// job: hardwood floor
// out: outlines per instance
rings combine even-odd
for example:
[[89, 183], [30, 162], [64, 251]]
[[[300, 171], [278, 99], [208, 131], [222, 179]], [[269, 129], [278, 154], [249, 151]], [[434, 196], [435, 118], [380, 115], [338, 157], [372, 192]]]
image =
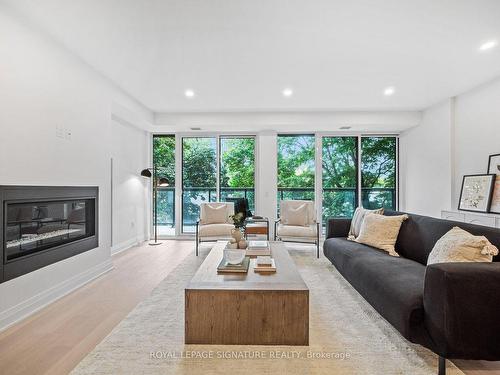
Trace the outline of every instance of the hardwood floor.
[[[74, 368], [136, 305], [147, 297], [156, 285], [168, 275], [194, 248], [193, 241], [164, 241], [162, 245], [152, 247], [145, 244], [126, 251], [113, 257], [114, 269], [110, 272], [68, 295], [0, 334], [0, 375], [37, 374], [66, 374]], [[454, 361], [468, 375], [500, 375], [500, 362], [474, 361]]]

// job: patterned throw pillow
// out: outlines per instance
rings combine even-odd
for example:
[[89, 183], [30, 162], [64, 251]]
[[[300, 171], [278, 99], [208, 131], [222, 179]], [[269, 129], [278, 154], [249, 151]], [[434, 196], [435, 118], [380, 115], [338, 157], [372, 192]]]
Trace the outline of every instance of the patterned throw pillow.
[[360, 229], [365, 216], [369, 213], [383, 215], [384, 211], [384, 208], [374, 209], [376, 210], [371, 210], [365, 209], [361, 207], [357, 207], [352, 218], [348, 239], [354, 241], [359, 235]]
[[361, 243], [387, 251], [391, 256], [399, 256], [395, 250], [395, 246], [400, 229], [403, 222], [408, 219], [408, 215], [386, 216], [369, 213], [365, 217], [361, 226], [360, 233], [355, 241]]
[[458, 227], [454, 227], [439, 239], [434, 246], [428, 258], [427, 264], [454, 262], [492, 262], [492, 257], [499, 254], [498, 248], [491, 244], [485, 236], [475, 236], [468, 232]]

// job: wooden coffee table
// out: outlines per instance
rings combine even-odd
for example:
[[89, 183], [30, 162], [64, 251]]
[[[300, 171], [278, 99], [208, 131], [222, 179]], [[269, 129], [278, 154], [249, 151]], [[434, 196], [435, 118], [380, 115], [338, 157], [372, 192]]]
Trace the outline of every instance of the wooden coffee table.
[[226, 241], [219, 241], [213, 248], [194, 276], [185, 290], [185, 344], [227, 344], [262, 345], [309, 345], [309, 289], [302, 279], [292, 259], [281, 242], [271, 242], [271, 253], [276, 262], [277, 272], [269, 274], [260, 274], [253, 271], [254, 258], [252, 260], [247, 274], [218, 274], [216, 269], [223, 256], [223, 251]]

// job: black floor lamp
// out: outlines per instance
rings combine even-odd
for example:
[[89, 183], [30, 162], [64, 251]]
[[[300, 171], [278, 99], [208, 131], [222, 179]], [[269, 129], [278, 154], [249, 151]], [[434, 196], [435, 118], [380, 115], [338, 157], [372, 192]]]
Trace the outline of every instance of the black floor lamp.
[[150, 242], [149, 245], [153, 246], [161, 244], [161, 242], [158, 242], [157, 233], [157, 188], [162, 187], [169, 186], [168, 180], [164, 177], [158, 178], [157, 167], [147, 168], [141, 171], [141, 176], [148, 178], [152, 177], [153, 189], [153, 197], [154, 219], [154, 242]]

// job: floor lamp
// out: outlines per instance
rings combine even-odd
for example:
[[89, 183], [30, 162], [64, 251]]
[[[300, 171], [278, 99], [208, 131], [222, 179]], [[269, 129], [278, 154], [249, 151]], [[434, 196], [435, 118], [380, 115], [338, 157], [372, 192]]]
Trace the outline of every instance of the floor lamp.
[[168, 180], [162, 177], [158, 179], [157, 176], [157, 167], [152, 168], [146, 168], [141, 171], [141, 176], [148, 178], [152, 177], [153, 189], [153, 196], [154, 218], [154, 242], [150, 242], [149, 245], [153, 246], [162, 244], [158, 242], [157, 231], [157, 188], [162, 187], [169, 186]]

